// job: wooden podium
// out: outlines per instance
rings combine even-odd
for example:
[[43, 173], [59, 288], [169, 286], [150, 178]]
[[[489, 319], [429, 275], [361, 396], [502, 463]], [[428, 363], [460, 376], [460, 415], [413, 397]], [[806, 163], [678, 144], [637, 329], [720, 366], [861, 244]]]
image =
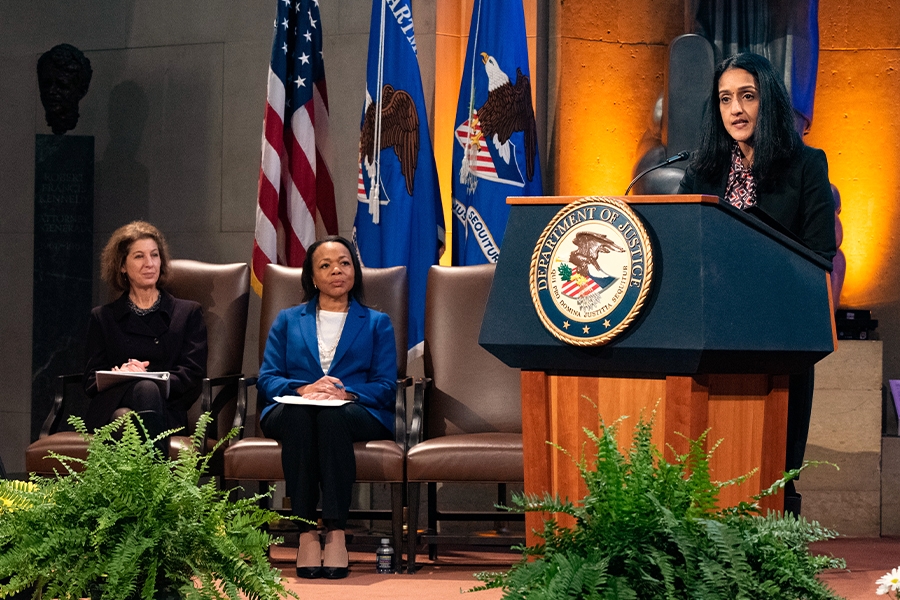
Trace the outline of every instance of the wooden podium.
[[[758, 470], [740, 486], [724, 489], [719, 504], [726, 507], [755, 494], [781, 476], [784, 468], [789, 373], [804, 370], [834, 350], [836, 344], [827, 261], [756, 219], [709, 196], [622, 196], [645, 225], [653, 248], [653, 289], [639, 316], [629, 329], [604, 347], [577, 347], [558, 340], [543, 326], [531, 301], [529, 275], [532, 253], [543, 230], [561, 208], [580, 197], [510, 198], [511, 211], [479, 341], [481, 345], [508, 365], [522, 370], [523, 436], [526, 492], [541, 494], [546, 491], [577, 502], [587, 491], [572, 460], [546, 442], [553, 442], [575, 455], [593, 451], [582, 428], [596, 430], [600, 417], [608, 425], [624, 414], [630, 417], [620, 427], [620, 446], [630, 445], [630, 433], [642, 411], [647, 419], [657, 406], [653, 440], [668, 458], [688, 450], [685, 437], [696, 438], [708, 428], [707, 448], [719, 443], [711, 459], [712, 479], [724, 481]], [[530, 512], [526, 518], [528, 531], [541, 528], [540, 515]], [[781, 496], [769, 498], [762, 507], [781, 510]]]

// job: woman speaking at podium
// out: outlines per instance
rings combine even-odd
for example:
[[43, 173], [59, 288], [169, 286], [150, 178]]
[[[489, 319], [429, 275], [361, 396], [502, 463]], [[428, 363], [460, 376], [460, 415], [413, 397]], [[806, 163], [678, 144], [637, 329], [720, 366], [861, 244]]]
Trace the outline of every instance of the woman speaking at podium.
[[[705, 194], [718, 196], [742, 211], [756, 206], [788, 230], [810, 249], [829, 261], [833, 259], [836, 249], [834, 200], [828, 176], [827, 159], [823, 151], [804, 145], [796, 129], [791, 101], [782, 79], [767, 59], [753, 53], [741, 53], [725, 60], [716, 67], [709, 103], [701, 131], [700, 143], [680, 184], [679, 194]], [[790, 376], [786, 469], [799, 468], [802, 464], [810, 419], [813, 385], [813, 368]], [[799, 514], [800, 502], [792, 484], [786, 490], [785, 509]]]

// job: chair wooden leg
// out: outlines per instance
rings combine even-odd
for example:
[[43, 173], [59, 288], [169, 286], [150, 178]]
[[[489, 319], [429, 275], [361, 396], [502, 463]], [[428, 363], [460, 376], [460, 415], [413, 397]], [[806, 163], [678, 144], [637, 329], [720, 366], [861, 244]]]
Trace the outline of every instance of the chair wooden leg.
[[[266, 481], [258, 481], [258, 493], [263, 496], [269, 492], [270, 482]], [[260, 499], [258, 503], [260, 507], [264, 509], [268, 509], [272, 507], [272, 501], [271, 496], [266, 495], [266, 496]]]
[[416, 570], [416, 551], [420, 494], [420, 484], [416, 482], [408, 483], [408, 522], [407, 545], [407, 574], [414, 574]]
[[403, 483], [390, 483], [391, 493], [392, 527], [393, 545], [395, 552], [392, 559], [392, 566], [395, 573], [402, 573], [402, 547], [403, 525]]
[[[507, 483], [499, 483], [497, 490], [497, 500], [496, 504], [501, 505], [507, 505], [506, 497], [507, 495]], [[501, 535], [508, 534], [509, 531], [508, 526], [508, 521], [504, 520], [497, 520], [494, 524], [496, 532]], [[499, 513], [501, 509], [497, 509]]]
[[[437, 495], [437, 482], [431, 482], [427, 484], [428, 486], [428, 531], [433, 534], [437, 534], [438, 520]], [[429, 555], [429, 559], [433, 561], [437, 559], [437, 543], [432, 543], [428, 545]]]

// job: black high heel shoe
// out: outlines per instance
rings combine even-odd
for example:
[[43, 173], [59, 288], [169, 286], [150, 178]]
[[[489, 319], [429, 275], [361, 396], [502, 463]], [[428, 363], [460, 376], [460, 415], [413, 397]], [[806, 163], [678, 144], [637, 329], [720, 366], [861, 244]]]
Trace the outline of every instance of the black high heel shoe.
[[347, 577], [349, 573], [349, 567], [322, 567], [322, 577], [326, 579], [342, 579]]
[[304, 579], [316, 579], [321, 578], [325, 576], [323, 567], [319, 566], [315, 567], [296, 567], [297, 577]]

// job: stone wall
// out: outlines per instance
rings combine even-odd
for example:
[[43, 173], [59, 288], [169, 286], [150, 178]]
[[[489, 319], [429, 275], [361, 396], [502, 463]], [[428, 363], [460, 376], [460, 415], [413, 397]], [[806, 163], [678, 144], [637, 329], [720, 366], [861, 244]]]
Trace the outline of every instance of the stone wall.
[[[819, 362], [815, 368], [815, 388], [812, 417], [805, 459], [809, 461], [826, 461], [838, 466], [822, 465], [805, 471], [797, 483], [797, 489], [802, 495], [802, 515], [850, 537], [878, 537], [881, 532], [881, 426], [882, 404], [881, 382], [883, 342], [877, 341], [849, 341], [841, 340], [836, 352]], [[893, 465], [890, 470], [896, 472], [899, 465]]]

